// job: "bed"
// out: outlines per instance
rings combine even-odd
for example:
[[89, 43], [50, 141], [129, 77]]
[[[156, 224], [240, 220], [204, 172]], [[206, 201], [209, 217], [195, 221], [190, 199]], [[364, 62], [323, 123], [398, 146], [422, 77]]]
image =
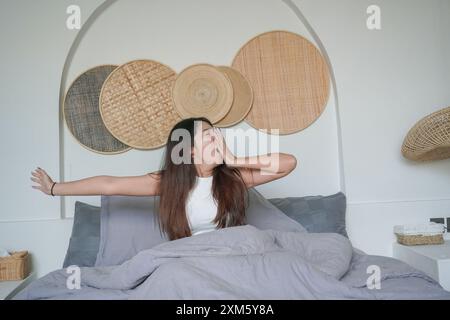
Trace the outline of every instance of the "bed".
[[33, 282], [16, 295], [14, 299], [205, 299], [274, 299], [450, 299], [450, 292], [445, 291], [436, 281], [422, 272], [396, 259], [382, 256], [369, 255], [353, 247], [345, 228], [345, 195], [341, 192], [328, 196], [319, 196], [267, 199], [252, 187], [249, 191], [249, 206], [246, 212], [246, 225], [230, 227], [170, 241], [159, 230], [155, 213], [158, 197], [101, 196], [101, 207], [76, 202], [74, 224], [68, 250], [62, 268], [52, 271]]

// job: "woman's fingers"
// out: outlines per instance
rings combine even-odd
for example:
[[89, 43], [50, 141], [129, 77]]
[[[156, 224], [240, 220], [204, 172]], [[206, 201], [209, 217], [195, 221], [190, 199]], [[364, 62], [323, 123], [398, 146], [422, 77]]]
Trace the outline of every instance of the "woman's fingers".
[[215, 128], [214, 129], [214, 135], [219, 138], [220, 138], [220, 133], [219, 129]]
[[224, 139], [219, 129], [218, 128], [214, 128], [216, 129], [215, 134], [216, 135], [219, 146], [222, 148], [224, 144]]
[[46, 170], [44, 170], [39, 167], [36, 167], [38, 168], [34, 171], [36, 172], [32, 172], [32, 175], [39, 178], [43, 179], [47, 177], [49, 177], [47, 173], [44, 171]]
[[33, 177], [37, 178], [38, 179], [43, 179], [44, 177], [43, 173], [39, 171], [35, 171], [37, 172], [33, 172], [31, 173]]
[[32, 177], [30, 177], [30, 181], [31, 180], [35, 182], [39, 182], [38, 183], [40, 182], [40, 178], [41, 178], [39, 174], [32, 172]]
[[214, 135], [217, 141], [220, 142], [220, 132], [216, 129], [218, 128], [214, 128], [213, 133], [214, 131]]
[[40, 183], [40, 179], [34, 178], [32, 177], [29, 179], [35, 182]]
[[49, 194], [46, 192], [47, 188], [46, 186], [48, 181], [46, 180], [51, 180], [49, 176], [47, 174], [42, 168], [38, 167], [37, 166], [35, 170], [31, 172], [31, 175], [30, 180], [38, 184], [39, 185], [31, 185], [32, 188], [35, 189], [42, 191], [44, 193]]
[[220, 142], [221, 144], [220, 138], [215, 130], [213, 130], [214, 140], [215, 145], [217, 149], [220, 149]]
[[36, 177], [40, 177], [41, 175], [41, 173], [39, 172], [32, 172], [32, 175]]
[[224, 139], [220, 131], [217, 128], [216, 134], [218, 138], [218, 142], [220, 147], [223, 148], [224, 143]]

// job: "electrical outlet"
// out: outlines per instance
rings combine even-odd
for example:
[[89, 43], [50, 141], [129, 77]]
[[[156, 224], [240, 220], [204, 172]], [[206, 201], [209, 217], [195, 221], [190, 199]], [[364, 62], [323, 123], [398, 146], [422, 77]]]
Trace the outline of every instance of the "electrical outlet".
[[440, 223], [445, 225], [445, 218], [430, 218], [430, 222]]
[[448, 228], [450, 227], [450, 218], [448, 217], [446, 218], [429, 218], [430, 222], [440, 223], [444, 225], [445, 229], [445, 232], [449, 232]]

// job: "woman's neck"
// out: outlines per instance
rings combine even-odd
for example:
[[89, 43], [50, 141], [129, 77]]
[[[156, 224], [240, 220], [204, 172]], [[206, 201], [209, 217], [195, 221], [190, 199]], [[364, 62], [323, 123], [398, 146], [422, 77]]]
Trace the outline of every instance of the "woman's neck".
[[197, 176], [202, 177], [209, 177], [213, 175], [213, 169], [215, 168], [203, 168], [200, 166], [196, 166], [197, 174]]

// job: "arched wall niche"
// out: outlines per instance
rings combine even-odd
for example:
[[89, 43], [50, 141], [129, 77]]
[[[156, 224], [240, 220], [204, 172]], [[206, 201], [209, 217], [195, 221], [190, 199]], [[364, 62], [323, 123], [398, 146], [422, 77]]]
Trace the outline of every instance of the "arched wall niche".
[[[63, 68], [60, 85], [59, 100], [59, 162], [60, 166], [59, 177], [59, 181], [65, 181], [65, 174], [66, 170], [65, 166], [64, 123], [62, 108], [64, 97], [70, 83], [68, 76], [72, 62], [83, 39], [98, 18], [108, 10], [114, 4], [120, 0], [106, 0], [93, 11], [91, 15], [87, 18], [81, 28], [78, 32], [68, 52]], [[345, 193], [346, 189], [345, 182], [342, 136], [338, 94], [334, 69], [327, 51], [319, 36], [301, 10], [292, 0], [270, 0], [284, 3], [287, 10], [293, 14], [309, 33], [310, 37], [321, 52], [329, 68], [331, 80], [331, 91], [330, 100], [333, 99], [335, 110], [336, 119], [337, 153], [337, 162], [339, 181], [339, 190]], [[65, 197], [60, 197], [61, 218], [71, 218], [67, 215], [66, 208]]]

